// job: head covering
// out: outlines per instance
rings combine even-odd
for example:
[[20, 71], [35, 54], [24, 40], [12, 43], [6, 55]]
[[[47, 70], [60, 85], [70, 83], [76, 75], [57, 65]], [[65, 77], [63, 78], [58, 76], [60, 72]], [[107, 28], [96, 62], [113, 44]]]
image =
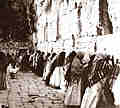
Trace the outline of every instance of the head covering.
[[79, 52], [78, 51], [77, 56], [81, 61], [84, 57], [85, 53], [83, 52]]

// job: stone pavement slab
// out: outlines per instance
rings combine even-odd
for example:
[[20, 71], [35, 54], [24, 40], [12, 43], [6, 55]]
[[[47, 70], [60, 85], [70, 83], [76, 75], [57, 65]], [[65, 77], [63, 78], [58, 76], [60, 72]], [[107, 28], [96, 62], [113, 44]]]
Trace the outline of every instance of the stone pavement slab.
[[[0, 91], [0, 108], [1, 108], [1, 105], [8, 105], [9, 107], [10, 108], [64, 108], [64, 95], [65, 93], [60, 90], [57, 90], [53, 88], [46, 86], [44, 81], [39, 77], [30, 72], [28, 73], [23, 73], [19, 72], [17, 75], [17, 79], [10, 79], [9, 82], [9, 88], [8, 90], [4, 90]], [[112, 107], [114, 106], [104, 106], [104, 108], [120, 108], [120, 106]], [[103, 108], [102, 106], [101, 108]]]
[[9, 87], [10, 87], [8, 91], [8, 102], [9, 108], [64, 108], [63, 102], [64, 98], [64, 92], [60, 92], [60, 90], [57, 90], [53, 88], [49, 87], [46, 86], [44, 81], [39, 77], [30, 72], [26, 73], [22, 73], [20, 71], [17, 75], [17, 79], [10, 79], [9, 82]]

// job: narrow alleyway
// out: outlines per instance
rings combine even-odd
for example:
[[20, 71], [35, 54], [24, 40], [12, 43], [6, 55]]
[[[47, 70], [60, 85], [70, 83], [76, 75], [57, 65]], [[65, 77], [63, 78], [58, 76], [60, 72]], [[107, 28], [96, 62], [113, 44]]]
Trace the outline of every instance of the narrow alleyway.
[[0, 95], [0, 103], [3, 104], [8, 104], [9, 106], [9, 108], [63, 108], [64, 92], [62, 92], [59, 90], [54, 89], [50, 87], [47, 87], [42, 79], [36, 76], [32, 73], [31, 72], [25, 73], [20, 72], [18, 73], [17, 74], [17, 79], [10, 79], [9, 82], [9, 89], [5, 91], [1, 94]]

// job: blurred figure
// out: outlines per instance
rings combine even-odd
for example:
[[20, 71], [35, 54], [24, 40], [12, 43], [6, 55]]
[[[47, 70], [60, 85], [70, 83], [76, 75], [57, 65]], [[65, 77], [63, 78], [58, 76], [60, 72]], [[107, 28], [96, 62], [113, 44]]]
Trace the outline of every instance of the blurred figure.
[[71, 66], [69, 70], [70, 73], [68, 75], [67, 73], [65, 74], [70, 76], [66, 76], [68, 84], [68, 88], [66, 94], [65, 93], [65, 98], [64, 103], [67, 108], [80, 108], [81, 102], [82, 102], [83, 92], [84, 87], [83, 82], [83, 77], [82, 79], [83, 75], [85, 79], [84, 72], [84, 64], [86, 63], [83, 63], [83, 59], [85, 54], [82, 52], [78, 52], [78, 53], [73, 56], [75, 56], [71, 64]]
[[0, 52], [0, 90], [3, 90], [7, 88], [6, 83], [6, 70], [8, 63], [7, 55], [6, 57], [5, 54], [2, 52]]
[[49, 84], [53, 87], [56, 88], [65, 90], [63, 89], [65, 89], [64, 84], [65, 79], [64, 76], [64, 71], [63, 67], [65, 63], [65, 55], [66, 53], [65, 52], [61, 52], [57, 57], [53, 63], [51, 64], [56, 67], [51, 68], [52, 75], [51, 75]]

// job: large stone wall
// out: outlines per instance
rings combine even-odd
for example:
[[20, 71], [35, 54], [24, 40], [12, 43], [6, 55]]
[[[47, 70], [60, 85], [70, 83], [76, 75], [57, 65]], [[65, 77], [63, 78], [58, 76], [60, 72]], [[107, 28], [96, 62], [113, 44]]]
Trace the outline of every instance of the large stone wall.
[[[82, 37], [96, 35], [100, 35], [100, 33], [98, 33], [98, 29], [102, 29], [102, 35], [112, 34], [112, 24], [111, 19], [108, 12], [109, 12], [109, 1], [105, 0], [104, 1], [98, 0], [43, 0], [45, 1], [41, 0], [38, 1], [36, 0], [35, 4], [36, 2], [37, 9], [36, 11], [38, 19], [36, 27], [37, 26], [38, 31], [36, 35], [38, 41], [54, 41], [58, 38], [63, 39], [70, 39], [72, 38], [72, 34], [74, 34], [75, 38], [82, 36]], [[102, 25], [103, 28], [99, 28], [102, 27], [99, 25]], [[47, 8], [47, 12], [46, 10]]]
[[[25, 16], [28, 21], [32, 26], [30, 27], [34, 28], [33, 25], [37, 28], [34, 32], [33, 30], [33, 35], [34, 41], [38, 42], [38, 46], [37, 44], [38, 49], [45, 46], [48, 50], [49, 49], [53, 47], [47, 48], [49, 42], [49, 46], [53, 46], [64, 47], [71, 49], [73, 41], [72, 40], [72, 34], [74, 34], [76, 42], [76, 49], [80, 49], [77, 47], [81, 46], [81, 49], [85, 49], [84, 50], [88, 49], [88, 45], [93, 47], [89, 48], [93, 50], [94, 42], [95, 44], [96, 37], [91, 41], [91, 37], [88, 36], [95, 36], [97, 35], [97, 30], [96, 26], [100, 26], [99, 25], [100, 22], [103, 26], [103, 30], [104, 29], [103, 35], [110, 34], [112, 33], [111, 28], [113, 25], [113, 34], [118, 33], [119, 33], [120, 29], [119, 25], [120, 21], [119, 7], [120, 1], [118, 0], [105, 0], [100, 3], [101, 0], [8, 0], [8, 3], [9, 7], [14, 9], [18, 11], [21, 15]], [[57, 37], [58, 38], [60, 39], [56, 43], [50, 41], [56, 41]], [[87, 36], [89, 38], [84, 38]], [[81, 37], [79, 36], [83, 37], [83, 38], [79, 38]], [[102, 14], [100, 13], [103, 12]]]
[[[43, 6], [40, 7], [39, 4], [41, 3], [37, 2], [36, 1], [37, 6], [38, 20], [37, 29], [38, 27], [38, 32], [37, 36], [41, 42], [42, 41], [47, 40], [51, 41], [55, 41], [57, 37], [58, 38], [63, 39], [69, 38], [70, 39], [72, 38], [72, 34], [74, 34], [76, 38], [80, 36], [81, 28], [81, 22], [80, 18], [81, 12], [81, 7], [80, 0], [70, 0], [68, 4], [66, 0], [62, 1], [63, 0], [50, 0], [52, 1], [51, 8], [47, 12], [45, 11], [47, 6], [46, 7], [47, 2], [45, 2], [44, 1]], [[48, 3], [49, 5], [49, 2]]]
[[[94, 53], [109, 54], [115, 56], [115, 57], [120, 59], [120, 37], [110, 34], [108, 35], [101, 36], [95, 37], [84, 37], [78, 38], [75, 42], [75, 47], [72, 47], [73, 43], [73, 41], [69, 39], [67, 40], [62, 40], [50, 42], [43, 42], [39, 44], [41, 45], [38, 45], [38, 50], [44, 51], [47, 52], [51, 52], [51, 50], [52, 50], [57, 53], [58, 53], [62, 51], [66, 51], [68, 55], [71, 51], [76, 50], [74, 51], [78, 51], [76, 52], [81, 51], [89, 53]], [[96, 45], [96, 50], [97, 50], [95, 53], [95, 43]]]
[[[17, 25], [20, 25], [22, 23], [22, 26], [19, 27], [21, 28], [17, 27], [20, 28], [16, 31], [18, 31], [22, 28], [24, 28], [21, 32], [22, 37], [21, 35], [22, 39], [23, 38], [27, 37], [28, 39], [32, 40], [32, 34], [36, 31], [35, 28], [36, 13], [35, 11], [34, 0], [8, 0], [8, 9], [11, 9], [15, 11], [17, 15], [18, 16], [21, 18], [18, 18], [22, 20], [22, 22], [19, 22], [21, 23]], [[23, 35], [22, 32], [22, 31], [24, 31]], [[15, 35], [17, 36], [20, 34]], [[12, 28], [11, 32], [13, 30]]]
[[119, 36], [120, 30], [120, 0], [108, 0], [108, 10], [110, 17], [111, 22], [112, 20], [113, 29], [113, 33], [117, 35], [115, 36]]
[[[94, 1], [88, 0], [81, 0], [82, 4], [81, 13], [81, 17], [80, 18], [77, 16], [78, 8], [76, 10], [75, 5], [75, 0], [73, 0], [69, 1], [69, 5], [65, 0], [61, 4], [59, 8], [59, 28], [60, 40], [56, 41], [57, 31], [57, 17], [56, 4], [52, 5], [53, 6], [49, 12], [47, 14], [44, 10], [44, 8], [40, 7], [43, 9], [39, 18], [38, 16], [39, 21], [39, 25], [38, 29], [42, 30], [41, 31], [38, 36], [39, 37], [39, 41], [37, 46], [39, 50], [40, 49], [48, 51], [50, 51], [53, 47], [54, 51], [58, 51], [58, 52], [64, 49], [71, 51], [71, 49], [80, 50], [91, 52], [94, 52], [94, 48], [95, 42], [97, 45], [97, 49], [98, 53], [107, 53], [112, 54], [118, 56], [120, 55], [119, 41], [120, 25], [120, 13], [119, 15], [120, 10], [119, 5], [120, 5], [120, 1], [118, 0], [92, 0]], [[76, 45], [75, 48], [72, 47], [73, 43], [73, 39], [72, 41], [71, 36], [72, 33], [75, 34]], [[100, 36], [101, 32], [100, 35], [96, 26], [101, 27], [102, 25], [102, 28], [98, 28], [102, 30], [102, 35]], [[78, 24], [79, 20], [81, 24], [81, 31], [80, 35], [79, 32], [79, 28]], [[44, 42], [45, 38], [43, 37], [48, 36], [48, 41]], [[42, 25], [40, 25], [41, 20], [42, 18]], [[79, 5], [80, 1], [76, 3]], [[81, 33], [82, 38], [80, 38], [80, 36]], [[91, 37], [91, 36], [95, 36], [96, 37]]]

